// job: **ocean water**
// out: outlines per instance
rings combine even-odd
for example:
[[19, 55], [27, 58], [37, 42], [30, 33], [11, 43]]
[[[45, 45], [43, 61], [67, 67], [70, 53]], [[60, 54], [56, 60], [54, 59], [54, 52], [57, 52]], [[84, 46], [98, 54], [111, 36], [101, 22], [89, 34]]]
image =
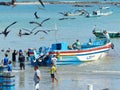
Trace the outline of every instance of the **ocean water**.
[[[18, 5], [14, 7], [10, 6], [0, 6], [0, 16], [1, 14], [0, 22], [0, 31], [3, 31], [6, 27], [12, 23], [12, 22], [17, 21], [17, 23], [9, 28], [10, 32], [7, 37], [0, 35], [0, 44], [1, 42], [0, 49], [8, 50], [7, 49], [9, 48], [18, 50], [20, 49], [37, 48], [37, 49], [41, 46], [50, 46], [52, 42], [53, 43], [58, 42], [67, 42], [71, 45], [76, 39], [80, 39], [81, 43], [87, 42], [90, 38], [95, 38], [95, 37], [92, 33], [92, 32], [94, 25], [96, 25], [98, 29], [103, 29], [111, 31], [120, 31], [120, 18], [119, 20], [120, 12], [120, 6], [110, 5], [109, 4], [105, 5], [104, 4], [100, 5], [91, 5], [91, 7], [74, 7], [74, 5], [70, 4], [60, 4], [55, 5], [51, 4], [47, 4], [43, 9], [41, 5]], [[119, 84], [120, 82], [120, 60], [119, 62], [120, 52], [119, 54], [120, 48], [119, 46], [120, 42], [120, 38], [113, 38], [115, 39], [111, 39], [115, 46], [113, 50], [111, 49], [107, 57], [97, 61], [89, 62], [84, 63], [75, 65], [58, 65], [58, 73], [57, 77], [59, 81], [57, 85], [55, 82], [54, 86], [51, 82], [51, 79], [49, 73], [49, 67], [40, 67], [42, 78], [40, 84], [40, 90], [74, 90], [72, 89], [79, 90], [88, 90], [88, 86], [89, 84], [93, 85], [94, 90], [101, 90], [105, 88], [109, 88], [111, 90], [120, 90]], [[34, 90], [34, 86], [33, 77], [34, 73], [33, 68], [30, 64], [30, 62], [26, 61], [26, 70], [24, 71], [20, 71], [19, 68], [19, 64], [17, 61], [15, 66], [13, 63], [13, 73], [15, 74], [16, 82], [15, 90]], [[113, 14], [108, 16], [97, 17], [91, 18], [87, 18], [83, 15], [84, 16], [78, 16], [68, 17], [70, 18], [74, 18], [76, 19], [58, 20], [61, 18], [67, 18], [59, 13], [61, 12], [65, 12], [69, 11], [73, 12], [76, 10], [81, 9], [85, 9], [89, 12], [92, 13], [93, 10], [97, 9], [102, 6], [108, 6], [110, 11], [113, 11]], [[25, 36], [19, 37], [18, 34], [20, 29], [24, 28], [32, 30], [36, 25], [33, 25], [29, 24], [30, 21], [43, 22], [41, 21], [47, 18], [51, 19], [45, 22], [44, 22], [42, 27], [37, 28], [34, 32], [38, 30], [56, 30], [56, 31], [52, 31], [47, 34], [40, 32], [36, 35], [33, 34], [29, 36]], [[41, 18], [39, 19], [35, 19], [34, 14], [35, 11], [39, 12], [36, 14]], [[4, 53], [0, 52], [1, 60], [4, 56]], [[11, 53], [9, 56], [10, 60], [11, 58]], [[25, 32], [27, 31], [22, 31]], [[56, 29], [57, 26], [57, 30]]]

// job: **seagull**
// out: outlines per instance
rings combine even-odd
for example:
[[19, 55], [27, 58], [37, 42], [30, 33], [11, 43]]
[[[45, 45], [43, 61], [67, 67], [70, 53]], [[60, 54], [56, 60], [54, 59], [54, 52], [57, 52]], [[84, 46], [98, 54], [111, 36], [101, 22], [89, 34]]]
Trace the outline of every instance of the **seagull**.
[[16, 21], [14, 22], [5, 28], [5, 30], [0, 33], [0, 34], [4, 34], [5, 38], [7, 36], [10, 31], [11, 30], [7, 31], [9, 27], [17, 23]]
[[36, 19], [39, 19], [39, 15], [38, 17], [37, 12], [35, 12], [34, 15]]
[[23, 33], [22, 34], [22, 30], [20, 28], [18, 36], [22, 37], [20, 36], [25, 35], [31, 35], [30, 31], [28, 34], [27, 32]]
[[44, 32], [42, 33], [49, 34], [44, 30], [39, 30], [33, 34], [35, 35], [39, 32]]
[[58, 12], [64, 16], [68, 16], [71, 12]]
[[42, 0], [38, 0], [43, 7], [45, 7], [45, 5], [43, 4]]
[[42, 26], [42, 24], [46, 21], [50, 20], [50, 18], [48, 18], [44, 20], [40, 23], [34, 21], [28, 22], [31, 24], [37, 24], [38, 26]]
[[29, 34], [32, 34], [33, 32], [37, 27], [33, 28], [32, 30], [30, 30], [23, 28], [22, 29], [29, 32]]
[[[33, 28], [32, 30], [29, 30], [24, 28], [23, 27], [21, 31], [21, 29], [20, 28], [19, 33], [20, 38], [22, 35], [31, 35], [33, 32], [37, 27]], [[22, 33], [22, 30], [24, 30], [28, 32]]]

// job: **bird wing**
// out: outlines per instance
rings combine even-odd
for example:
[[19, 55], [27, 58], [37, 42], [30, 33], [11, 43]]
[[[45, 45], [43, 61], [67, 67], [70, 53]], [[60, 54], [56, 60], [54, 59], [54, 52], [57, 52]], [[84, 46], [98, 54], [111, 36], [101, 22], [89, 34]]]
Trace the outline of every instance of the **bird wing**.
[[51, 19], [49, 18], [46, 19], [41, 22], [41, 25], [46, 21]]
[[9, 27], [17, 23], [16, 21], [14, 22], [5, 28], [4, 32], [6, 32]]
[[30, 30], [23, 28], [22, 29], [26, 31], [31, 32]]
[[38, 24], [36, 25], [41, 26], [41, 24], [37, 22], [32, 21], [28, 23], [33, 24]]
[[42, 0], [38, 0], [43, 7], [45, 7], [45, 5], [43, 4]]
[[39, 30], [33, 34], [35, 35], [39, 32], [44, 32], [45, 34], [49, 34], [45, 31], [43, 30]]
[[35, 12], [34, 15], [36, 19], [40, 19], [39, 18], [37, 14], [37, 12]]

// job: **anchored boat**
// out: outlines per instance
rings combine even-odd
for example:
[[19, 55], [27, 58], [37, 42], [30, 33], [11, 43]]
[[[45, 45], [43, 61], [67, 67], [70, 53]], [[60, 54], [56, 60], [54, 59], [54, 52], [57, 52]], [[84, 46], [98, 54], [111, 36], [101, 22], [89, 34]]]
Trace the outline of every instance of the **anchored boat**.
[[[97, 37], [102, 38], [104, 38], [103, 31], [104, 30], [93, 30], [93, 34]], [[115, 32], [107, 31], [111, 39], [112, 38], [120, 38], [120, 32]]]

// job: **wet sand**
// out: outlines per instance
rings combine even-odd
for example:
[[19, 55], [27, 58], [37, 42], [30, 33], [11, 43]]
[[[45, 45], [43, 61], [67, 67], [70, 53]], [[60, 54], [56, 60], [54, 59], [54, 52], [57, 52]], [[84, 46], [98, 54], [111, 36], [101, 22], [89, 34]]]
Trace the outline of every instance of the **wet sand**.
[[[119, 79], [120, 72], [118, 71], [96, 71], [81, 71], [83, 66], [85, 65], [78, 66], [80, 65], [60, 65], [59, 67], [58, 65], [58, 70], [57, 75], [58, 81], [59, 79], [58, 83], [54, 82], [56, 83], [52, 84], [49, 72], [49, 67], [39, 67], [39, 68], [41, 72], [41, 76], [42, 78], [40, 82], [40, 90], [88, 90], [88, 86], [91, 85], [93, 85], [93, 90], [101, 90], [105, 88], [110, 88], [110, 90], [118, 90], [118, 86], [115, 82], [120, 83], [120, 77]], [[34, 87], [33, 77], [34, 73], [33, 67], [30, 64], [29, 66], [29, 62], [26, 62], [26, 70], [19, 70], [19, 65], [20, 64], [16, 63], [16, 68], [15, 66], [13, 72], [15, 75], [16, 84], [15, 87], [16, 89], [14, 90], [35, 90]]]

